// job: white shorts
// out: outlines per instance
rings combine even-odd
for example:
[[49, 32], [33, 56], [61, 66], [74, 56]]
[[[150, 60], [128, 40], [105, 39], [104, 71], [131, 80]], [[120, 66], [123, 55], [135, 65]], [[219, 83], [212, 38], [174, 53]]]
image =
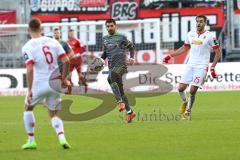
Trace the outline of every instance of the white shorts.
[[202, 86], [205, 80], [207, 73], [207, 69], [201, 68], [197, 68], [190, 66], [186, 66], [186, 67], [183, 73], [181, 78], [180, 83], [186, 84], [190, 84], [194, 86], [198, 86], [198, 87]]
[[61, 100], [60, 93], [58, 93], [52, 90], [49, 85], [48, 80], [47, 82], [39, 81], [33, 83], [32, 94], [32, 100], [30, 101], [30, 105], [27, 99], [27, 95], [26, 94], [25, 100], [25, 104], [29, 105], [34, 106], [38, 104], [42, 104], [48, 108], [50, 110], [61, 110]]

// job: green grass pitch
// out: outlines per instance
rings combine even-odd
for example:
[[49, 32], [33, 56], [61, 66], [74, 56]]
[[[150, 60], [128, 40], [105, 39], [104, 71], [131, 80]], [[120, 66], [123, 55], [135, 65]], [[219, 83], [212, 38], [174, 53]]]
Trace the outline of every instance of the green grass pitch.
[[[128, 159], [135, 160], [145, 159], [149, 160], [153, 159], [158, 160], [224, 160], [228, 159], [235, 160], [240, 160], [240, 105], [239, 100], [240, 96], [239, 92], [199, 92], [193, 110], [191, 121], [175, 120], [151, 120], [143, 116], [159, 110], [166, 115], [177, 114], [180, 103], [180, 99], [177, 93], [170, 93], [163, 96], [147, 98], [138, 98], [137, 103], [134, 109], [137, 113], [141, 113], [141, 117], [137, 117], [133, 123], [129, 124], [122, 122], [122, 115], [116, 109], [99, 118], [84, 122], [64, 122], [65, 126], [65, 133], [68, 140], [72, 147], [70, 150], [63, 150], [58, 143], [55, 132], [51, 126], [50, 120], [46, 109], [41, 106], [37, 106], [34, 111], [36, 120], [36, 124], [35, 133], [38, 146], [38, 150], [21, 150], [21, 146], [26, 140], [26, 136], [23, 123], [23, 105], [24, 97], [0, 97], [0, 159], [13, 160], [54, 160], [74, 160], [79, 159], [86, 160], [102, 160]], [[84, 112], [90, 109], [89, 106], [99, 103], [96, 99], [79, 96], [71, 96], [70, 98], [74, 100], [74, 106], [71, 108], [72, 112]]]

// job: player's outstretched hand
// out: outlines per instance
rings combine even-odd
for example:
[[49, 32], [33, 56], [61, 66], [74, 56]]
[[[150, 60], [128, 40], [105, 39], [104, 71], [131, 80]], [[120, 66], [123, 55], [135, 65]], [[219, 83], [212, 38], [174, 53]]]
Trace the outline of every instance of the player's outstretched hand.
[[134, 64], [134, 59], [133, 58], [129, 58], [127, 61], [127, 64], [132, 65]]
[[67, 92], [64, 93], [66, 94], [71, 94], [72, 90], [72, 86], [70, 81], [66, 79], [62, 81], [62, 87], [64, 88], [68, 88]]
[[169, 56], [168, 54], [167, 56], [163, 58], [163, 63], [169, 63], [169, 61], [171, 58], [170, 54]]
[[214, 67], [211, 67], [210, 72], [211, 72], [211, 76], [214, 78], [217, 78], [218, 75], [216, 74], [215, 69]]
[[65, 79], [64, 81], [63, 79], [63, 85], [64, 87], [71, 86], [71, 82], [69, 80]]

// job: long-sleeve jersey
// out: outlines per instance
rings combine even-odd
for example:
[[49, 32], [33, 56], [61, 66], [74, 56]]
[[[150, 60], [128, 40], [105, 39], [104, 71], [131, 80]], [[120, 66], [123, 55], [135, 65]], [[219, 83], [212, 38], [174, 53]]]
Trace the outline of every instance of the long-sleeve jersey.
[[117, 33], [116, 33], [112, 35], [107, 35], [103, 37], [103, 53], [101, 57], [103, 59], [109, 58], [108, 59], [108, 64], [109, 68], [112, 68], [116, 66], [126, 65], [126, 52], [129, 51], [130, 53], [130, 57], [133, 58], [134, 56], [134, 46], [124, 35]]

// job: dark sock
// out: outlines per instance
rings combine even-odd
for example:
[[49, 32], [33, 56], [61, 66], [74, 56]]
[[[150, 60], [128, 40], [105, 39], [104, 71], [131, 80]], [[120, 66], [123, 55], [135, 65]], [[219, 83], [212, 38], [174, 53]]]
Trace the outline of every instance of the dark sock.
[[188, 103], [187, 108], [187, 110], [191, 110], [193, 106], [195, 99], [195, 95], [192, 95], [190, 94]]

